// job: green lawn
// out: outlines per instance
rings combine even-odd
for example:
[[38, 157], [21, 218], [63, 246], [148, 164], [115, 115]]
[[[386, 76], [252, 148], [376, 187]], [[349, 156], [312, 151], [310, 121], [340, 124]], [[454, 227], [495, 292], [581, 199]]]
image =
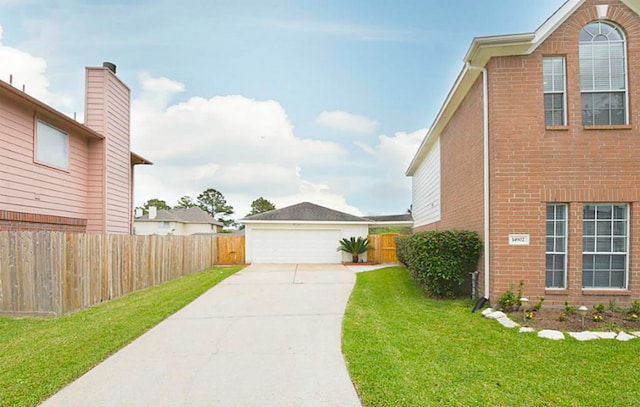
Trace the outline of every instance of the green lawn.
[[216, 284], [243, 267], [238, 266], [214, 268], [204, 272], [191, 275], [151, 288], [66, 316], [54, 319], [10, 318], [0, 318], [0, 406], [31, 406], [40, 402], [158, 323], [186, 305]]
[[350, 373], [364, 406], [426, 406], [453, 405], [468, 406], [479, 405], [502, 406], [591, 406], [638, 405], [640, 398], [640, 339], [625, 342], [606, 340], [582, 342], [572, 339], [554, 341], [504, 328], [496, 322], [471, 313], [472, 304], [468, 301], [446, 301], [427, 298], [409, 276], [404, 268], [394, 267], [358, 274], [357, 283], [348, 305], [343, 326], [343, 348]]

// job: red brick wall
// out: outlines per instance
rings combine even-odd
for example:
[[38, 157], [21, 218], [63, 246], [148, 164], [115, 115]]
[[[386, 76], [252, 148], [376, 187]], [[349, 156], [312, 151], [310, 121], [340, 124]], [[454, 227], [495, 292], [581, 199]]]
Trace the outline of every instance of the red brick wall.
[[[585, 202], [631, 203], [631, 232], [629, 289], [617, 295], [617, 300], [621, 304], [640, 297], [640, 241], [637, 236], [640, 231], [640, 143], [635, 102], [640, 100], [640, 17], [618, 2], [590, 0], [586, 2], [530, 56], [493, 58], [489, 63], [491, 188], [491, 298], [494, 302], [511, 285], [524, 281], [524, 294], [534, 301], [544, 295], [546, 304], [561, 305], [566, 300], [574, 304], [608, 302], [613, 291], [587, 291], [582, 289], [582, 207]], [[582, 126], [578, 55], [578, 33], [585, 24], [597, 18], [595, 4], [610, 4], [609, 19], [623, 28], [627, 38], [629, 86], [628, 91], [630, 125], [592, 128]], [[545, 290], [545, 225], [546, 203], [569, 203], [568, 289], [563, 290]], [[567, 65], [567, 89], [568, 125], [558, 128], [544, 128], [542, 57], [555, 55], [565, 56]], [[528, 246], [508, 246], [508, 236], [512, 233], [528, 233], [532, 243]], [[459, 109], [457, 115], [469, 114]]]
[[86, 219], [81, 219], [65, 217], [33, 214], [9, 211], [4, 210], [0, 210], [0, 231], [60, 231], [86, 233]]
[[[483, 100], [482, 77], [481, 75], [467, 95], [454, 116], [441, 134], [440, 138], [441, 168], [441, 221], [417, 228], [415, 232], [438, 229], [445, 229], [474, 230], [482, 239], [484, 232], [484, 221], [483, 150]], [[482, 257], [479, 262], [479, 270], [483, 270], [484, 261]], [[484, 284], [481, 279], [480, 289]]]

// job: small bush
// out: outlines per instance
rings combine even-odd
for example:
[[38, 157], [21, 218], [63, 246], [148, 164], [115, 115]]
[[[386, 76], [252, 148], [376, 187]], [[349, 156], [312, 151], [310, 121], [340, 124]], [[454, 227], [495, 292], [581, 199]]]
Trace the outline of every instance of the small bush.
[[409, 261], [410, 257], [409, 253], [411, 241], [411, 235], [404, 236], [399, 236], [395, 238], [396, 248], [396, 254], [399, 262], [400, 262], [406, 266], [410, 267]]
[[566, 300], [564, 304], [565, 308], [565, 311], [567, 315], [572, 315], [576, 312], [578, 307], [574, 305], [570, 305]]
[[471, 231], [435, 230], [437, 231], [422, 232], [406, 237], [397, 238], [399, 260], [408, 267], [413, 277], [432, 295], [443, 297], [452, 297], [458, 294], [460, 289], [468, 278], [469, 273], [476, 270], [482, 247], [482, 243], [477, 233]]

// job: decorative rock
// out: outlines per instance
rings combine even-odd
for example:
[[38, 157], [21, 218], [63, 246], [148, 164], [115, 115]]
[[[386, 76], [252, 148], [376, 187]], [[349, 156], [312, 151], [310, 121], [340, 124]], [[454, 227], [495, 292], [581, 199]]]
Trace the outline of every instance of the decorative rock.
[[524, 333], [535, 332], [535, 329], [534, 329], [530, 327], [521, 327], [519, 330], [520, 333]]
[[507, 328], [514, 328], [520, 326], [517, 323], [505, 316], [503, 317], [497, 318], [497, 321], [502, 325]]
[[569, 332], [568, 334], [572, 337], [579, 341], [583, 341], [599, 339], [597, 335], [592, 332], [588, 331], [585, 331], [581, 332]]
[[542, 330], [538, 332], [538, 337], [550, 339], [555, 340], [564, 340], [565, 338], [563, 333], [559, 331], [555, 330]]
[[485, 309], [480, 313], [484, 316], [488, 316], [487, 315], [492, 313], [493, 312], [495, 311], [491, 308], [487, 308]]
[[617, 335], [615, 332], [593, 332], [594, 335], [601, 339], [615, 339]]
[[636, 337], [632, 335], [630, 335], [624, 332], [620, 332], [617, 336], [616, 339], [619, 341], [628, 341], [632, 339], [635, 339]]
[[500, 311], [496, 311], [487, 314], [484, 316], [490, 319], [497, 319], [506, 317], [506, 314]]

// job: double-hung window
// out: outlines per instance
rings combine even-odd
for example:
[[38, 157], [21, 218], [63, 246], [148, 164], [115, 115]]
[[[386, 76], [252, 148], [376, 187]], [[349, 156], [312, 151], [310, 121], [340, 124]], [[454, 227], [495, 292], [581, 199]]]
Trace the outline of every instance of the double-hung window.
[[565, 57], [543, 57], [543, 64], [544, 100], [544, 107], [545, 125], [550, 126], [562, 126], [567, 124], [566, 115], [565, 70]]
[[36, 120], [36, 161], [62, 168], [69, 168], [69, 138], [68, 134], [54, 127], [39, 120]]
[[629, 209], [627, 204], [585, 204], [583, 211], [583, 288], [626, 288], [627, 282]]
[[626, 48], [624, 35], [619, 28], [609, 23], [601, 21], [597, 21], [587, 24], [581, 31], [579, 37], [579, 54], [582, 112], [582, 125], [614, 125], [627, 124], [627, 83]]
[[546, 271], [545, 286], [548, 288], [566, 288], [566, 269], [567, 259], [566, 255], [567, 249], [567, 205], [563, 204], [548, 204], [546, 216]]

